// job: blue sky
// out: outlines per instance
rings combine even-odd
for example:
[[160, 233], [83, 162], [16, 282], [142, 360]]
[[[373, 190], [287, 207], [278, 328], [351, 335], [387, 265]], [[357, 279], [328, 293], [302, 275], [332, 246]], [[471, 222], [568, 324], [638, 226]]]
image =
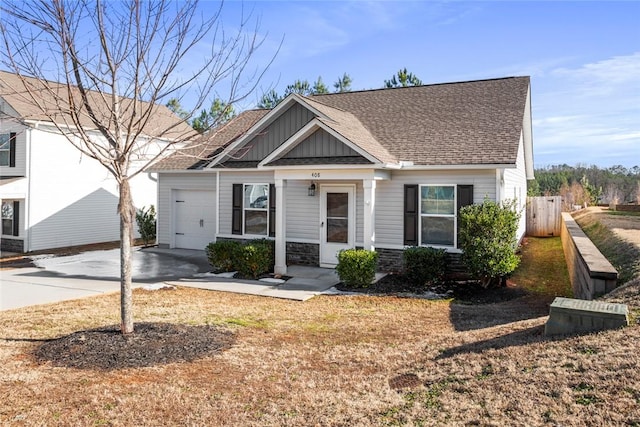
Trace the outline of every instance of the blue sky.
[[272, 87], [281, 93], [287, 85], [297, 79], [313, 81], [320, 75], [328, 86], [346, 71], [353, 78], [353, 90], [378, 88], [398, 70], [406, 67], [426, 84], [523, 75], [531, 75], [534, 128], [534, 160], [537, 167], [555, 164], [594, 164], [604, 167], [620, 164], [629, 167], [640, 164], [640, 2], [519, 2], [382, 2], [259, 1], [241, 3], [233, 1], [225, 4], [224, 17], [226, 28], [232, 29], [240, 9], [253, 9], [254, 16], [261, 19], [260, 32], [267, 38], [256, 58], [258, 62], [267, 60], [282, 40], [280, 51], [259, 86], [256, 96], [248, 99], [239, 109], [250, 108], [262, 92]]

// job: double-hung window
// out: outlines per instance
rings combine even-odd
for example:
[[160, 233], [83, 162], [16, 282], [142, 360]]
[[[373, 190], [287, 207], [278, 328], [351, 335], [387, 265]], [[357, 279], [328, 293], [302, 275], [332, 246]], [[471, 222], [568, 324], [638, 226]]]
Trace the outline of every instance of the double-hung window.
[[244, 234], [253, 235], [260, 235], [267, 236], [269, 228], [269, 184], [244, 184], [243, 191], [244, 197], [243, 211], [244, 209]]
[[3, 201], [1, 206], [2, 228], [2, 235], [14, 235], [14, 203], [11, 201]]
[[0, 134], [0, 166], [10, 166], [11, 152], [11, 135], [8, 133], [4, 134]]
[[453, 185], [421, 185], [419, 202], [420, 210], [420, 244], [427, 246], [449, 247], [453, 249], [456, 245], [456, 187]]

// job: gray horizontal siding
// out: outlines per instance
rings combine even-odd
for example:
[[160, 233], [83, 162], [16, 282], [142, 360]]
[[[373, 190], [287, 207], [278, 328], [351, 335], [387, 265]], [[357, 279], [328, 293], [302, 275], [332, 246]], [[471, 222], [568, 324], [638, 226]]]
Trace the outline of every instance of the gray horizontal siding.
[[403, 245], [403, 228], [404, 184], [474, 184], [474, 203], [481, 203], [485, 197], [495, 200], [495, 171], [491, 170], [480, 171], [393, 171], [391, 181], [377, 181], [376, 198], [376, 245], [389, 245], [393, 247]]
[[240, 171], [236, 172], [230, 171], [221, 171], [220, 176], [219, 201], [219, 218], [220, 234], [229, 235], [232, 233], [232, 184], [258, 183], [264, 183], [269, 184], [274, 183], [273, 171]]

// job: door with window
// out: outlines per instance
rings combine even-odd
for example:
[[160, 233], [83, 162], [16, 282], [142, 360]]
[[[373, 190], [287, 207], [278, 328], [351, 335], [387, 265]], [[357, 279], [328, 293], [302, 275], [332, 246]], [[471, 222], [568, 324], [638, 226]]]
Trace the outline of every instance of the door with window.
[[351, 185], [335, 185], [333, 186], [321, 186], [320, 241], [320, 265], [323, 267], [334, 267], [337, 263], [337, 253], [343, 249], [353, 248], [355, 243], [355, 186]]

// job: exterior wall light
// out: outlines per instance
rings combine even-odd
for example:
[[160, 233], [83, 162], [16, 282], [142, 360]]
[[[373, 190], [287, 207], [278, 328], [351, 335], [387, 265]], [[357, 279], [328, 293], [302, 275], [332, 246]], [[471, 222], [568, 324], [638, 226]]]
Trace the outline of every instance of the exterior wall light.
[[308, 196], [313, 197], [315, 196], [316, 188], [316, 186], [313, 180], [308, 188]]

